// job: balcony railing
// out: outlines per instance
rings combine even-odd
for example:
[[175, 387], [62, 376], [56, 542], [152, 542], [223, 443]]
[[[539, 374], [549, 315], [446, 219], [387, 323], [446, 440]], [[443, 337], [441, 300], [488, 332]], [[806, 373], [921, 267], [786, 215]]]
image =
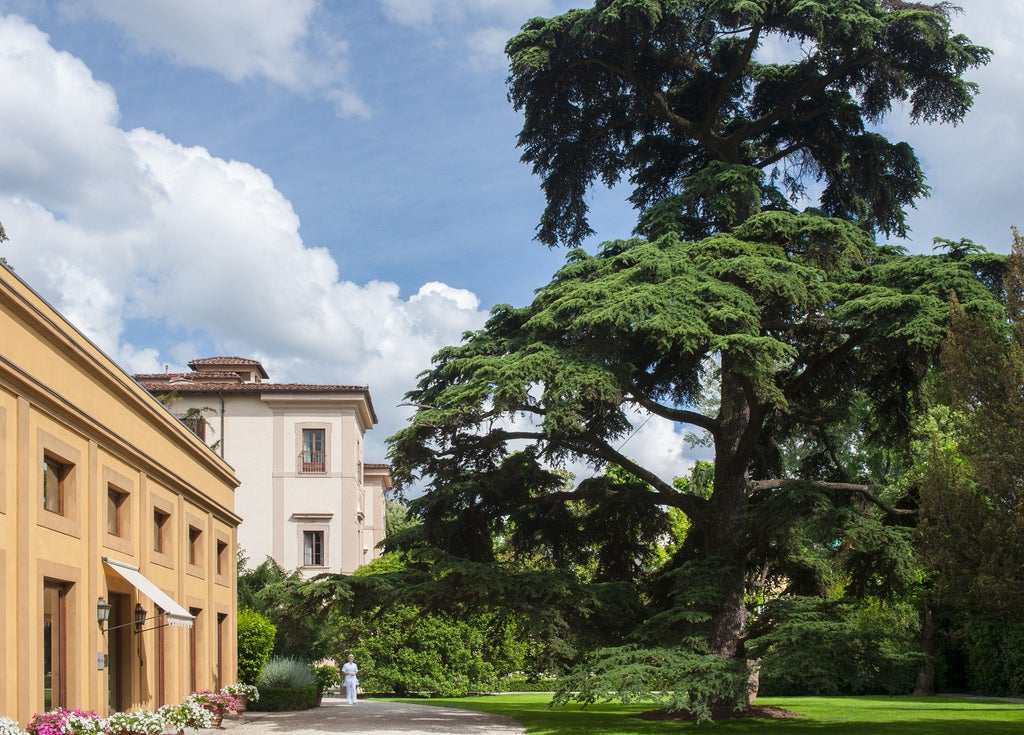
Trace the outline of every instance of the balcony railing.
[[300, 473], [305, 474], [322, 474], [326, 473], [325, 451], [304, 451], [300, 453], [299, 460]]

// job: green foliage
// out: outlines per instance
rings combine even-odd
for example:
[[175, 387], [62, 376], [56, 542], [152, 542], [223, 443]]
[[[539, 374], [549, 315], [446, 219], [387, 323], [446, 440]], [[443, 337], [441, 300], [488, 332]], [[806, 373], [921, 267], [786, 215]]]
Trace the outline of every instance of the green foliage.
[[315, 707], [317, 703], [318, 691], [315, 684], [295, 688], [285, 688], [269, 687], [265, 690], [261, 689], [261, 697], [259, 701], [250, 703], [248, 708], [254, 711], [297, 711], [309, 709]]
[[271, 654], [277, 629], [269, 619], [248, 607], [240, 607], [238, 611], [237, 629], [238, 647], [238, 677], [240, 682], [252, 684], [258, 680]]
[[746, 649], [760, 660], [760, 693], [766, 696], [801, 695], [901, 694], [911, 691], [921, 656], [916, 650], [917, 617], [914, 610], [905, 606], [891, 607], [878, 603], [867, 605], [846, 599], [828, 600], [807, 597], [787, 596], [770, 602], [752, 625]]
[[267, 662], [260, 677], [256, 683], [261, 694], [258, 702], [249, 704], [250, 708], [259, 711], [290, 711], [308, 709], [315, 706], [319, 692], [316, 675], [311, 665], [301, 660], [285, 657], [274, 657]]
[[[463, 345], [443, 349], [408, 399], [422, 406], [410, 425], [391, 438], [391, 460], [398, 483], [420, 479], [430, 490], [410, 506], [423, 523], [418, 543], [485, 565], [497, 560], [495, 538], [516, 559], [542, 559], [585, 580], [636, 585], [648, 570], [663, 565], [670, 576], [627, 621], [650, 622], [652, 640], [662, 642], [680, 615], [689, 619], [686, 635], [704, 634], [715, 652], [737, 656], [747, 614], [744, 603], [790, 585], [807, 594], [839, 585], [854, 595], [903, 595], [917, 580], [910, 533], [904, 526], [914, 500], [883, 486], [907, 458], [909, 420], [920, 402], [922, 379], [935, 364], [946, 333], [951, 294], [957, 294], [966, 311], [989, 323], [1004, 313], [989, 279], [979, 277], [979, 260], [959, 254], [916, 256], [876, 245], [852, 223], [808, 213], [765, 211], [724, 233], [689, 243], [670, 233], [653, 242], [638, 240], [607, 242], [595, 256], [577, 250], [527, 308], [497, 307], [484, 329], [468, 335]], [[663, 421], [689, 425], [711, 436], [716, 459], [699, 491], [667, 481], [620, 451], [638, 407]], [[668, 507], [685, 514], [690, 523], [675, 561], [660, 563], [652, 549], [668, 537]], [[561, 461], [587, 462], [605, 472], [573, 483], [550, 468]], [[688, 563], [708, 564], [709, 573], [696, 577], [673, 572]]]
[[[940, 371], [930, 387], [935, 403], [915, 426], [915, 462], [904, 481], [915, 490], [920, 502], [919, 551], [922, 564], [928, 569], [933, 606], [944, 625], [944, 637], [932, 645], [938, 655], [937, 676], [949, 685], [987, 694], [1020, 694], [1024, 678], [1019, 611], [1024, 599], [1024, 518], [1019, 510], [1024, 504], [1024, 396], [1019, 388], [1024, 382], [1024, 243], [1014, 229], [1014, 243], [1001, 284], [1006, 304], [1006, 319], [1000, 322], [983, 321], [954, 300]], [[956, 257], [966, 261], [979, 259], [978, 247], [969, 241], [941, 242]]]
[[341, 682], [341, 675], [336, 665], [328, 663], [314, 665], [312, 669], [316, 679], [318, 690], [320, 693], [324, 693]]
[[265, 688], [290, 689], [296, 689], [316, 684], [316, 676], [312, 668], [307, 662], [287, 657], [274, 657], [267, 662], [260, 677], [256, 683], [263, 697]]
[[343, 630], [339, 650], [352, 652], [361, 666], [360, 683], [364, 689], [374, 692], [393, 692], [399, 695], [459, 696], [474, 691], [491, 691], [497, 680], [511, 671], [522, 669], [526, 647], [517, 640], [515, 625], [494, 614], [481, 614], [426, 612], [419, 607], [398, 604], [378, 610], [366, 619], [352, 619]]
[[556, 705], [574, 701], [589, 704], [604, 701], [617, 701], [628, 704], [640, 701], [653, 702], [668, 711], [687, 710], [698, 722], [711, 719], [711, 707], [727, 705], [737, 709], [744, 708], [751, 697], [750, 672], [744, 662], [724, 659], [716, 655], [693, 653], [680, 648], [646, 648], [626, 646], [593, 651], [579, 666], [559, 680], [559, 688], [553, 700]]
[[[657, 686], [703, 718], [710, 703], [741, 691], [728, 682], [746, 677], [743, 642], [750, 605], [782, 592], [821, 591], [891, 599], [915, 589], [922, 574], [912, 558], [914, 487], [888, 484], [909, 460], [908, 430], [946, 335], [951, 299], [984, 324], [1003, 320], [1002, 258], [962, 244], [928, 257], [873, 243], [873, 232], [905, 234], [905, 208], [928, 191], [912, 148], [871, 132], [897, 102], [907, 102], [913, 120], [959, 122], [970, 108], [976, 88], [962, 74], [987, 62], [989, 51], [952, 32], [948, 3], [714, 0], [598, 0], [593, 8], [529, 21], [509, 44], [511, 101], [525, 115], [519, 142], [548, 199], [537, 234], [544, 244], [577, 244], [588, 236], [586, 193], [598, 179], [610, 186], [629, 176], [644, 238], [604, 243], [594, 255], [577, 249], [528, 307], [497, 306], [485, 327], [439, 353], [408, 399], [420, 407], [410, 425], [391, 438], [391, 463], [398, 486], [416, 481], [429, 489], [409, 507], [422, 524], [392, 543], [416, 561], [397, 577], [414, 581], [403, 589], [432, 612], [479, 606], [482, 595], [574, 634], [573, 645], [585, 649], [637, 639], [656, 652], [655, 660], [630, 647], [599, 678], [580, 668], [573, 688], [647, 696]], [[715, 451], [710, 483], [673, 483], [621, 452], [639, 413], [704, 434]], [[801, 50], [790, 63], [761, 63], [754, 54], [764, 40], [781, 36]], [[525, 581], [552, 580], [546, 621]], [[797, 213], [790, 204], [820, 181], [819, 209]], [[589, 464], [595, 475], [572, 481], [557, 469], [569, 462]], [[655, 662], [674, 660], [683, 679], [667, 681]], [[585, 641], [571, 623], [576, 619], [599, 634]], [[573, 594], [581, 601], [575, 619], [565, 599]], [[431, 570], [415, 567], [425, 560], [443, 560]], [[616, 625], [602, 613], [617, 609]]]
[[971, 692], [990, 696], [1013, 697], [1018, 698], [1024, 696], [1024, 623], [993, 618], [982, 618], [975, 616], [965, 616], [954, 625], [958, 633], [952, 643], [955, 651], [963, 660], [963, 685]]
[[417, 520], [409, 515], [409, 509], [407, 504], [390, 498], [385, 498], [385, 520], [386, 536], [389, 537], [398, 534], [416, 524]]
[[310, 580], [304, 580], [298, 570], [288, 573], [271, 559], [267, 559], [255, 569], [239, 574], [239, 600], [248, 600], [252, 607], [273, 621], [277, 632], [274, 648], [274, 655], [305, 660], [319, 660], [328, 656], [337, 631], [336, 606], [351, 598], [348, 579], [339, 575], [320, 575]]
[[[962, 75], [988, 62], [991, 53], [951, 29], [951, 4], [890, 3], [882, 0], [755, 2], [747, 0], [601, 0], [592, 8], [529, 21], [505, 47], [511, 61], [509, 98], [525, 118], [519, 137], [524, 159], [541, 178], [547, 205], [538, 227], [538, 239], [545, 244], [577, 244], [591, 233], [587, 220], [587, 191], [597, 181], [610, 186], [627, 177], [633, 188], [630, 200], [643, 211], [671, 196], [676, 215], [647, 210], [639, 228], [652, 237], [674, 230], [691, 239], [730, 229], [762, 208], [786, 209], [786, 198], [806, 195], [808, 184], [821, 182], [820, 207], [825, 213], [858, 222], [868, 229], [905, 235], [904, 208], [928, 191], [918, 162], [909, 144], [891, 142], [871, 130], [899, 103], [905, 102], [914, 121], [959, 123], [971, 106], [978, 87]], [[755, 58], [755, 49], [770, 38], [786, 38], [801, 50], [789, 60], [766, 64]], [[766, 173], [770, 186], [755, 186]]]
[[[425, 615], [434, 612], [451, 616], [475, 626], [486, 620], [502, 621], [514, 634], [507, 646], [526, 651], [528, 672], [558, 673], [575, 657], [577, 650], [620, 641], [643, 615], [639, 589], [630, 582], [599, 582], [581, 578], [570, 569], [556, 569], [545, 559], [506, 560], [493, 564], [471, 562], [441, 553], [436, 549], [421, 545], [407, 552], [405, 568], [372, 575], [354, 575], [356, 604], [350, 615], [375, 619], [380, 608], [389, 609], [395, 605], [414, 605]], [[509, 654], [509, 665], [495, 667], [500, 673], [519, 669], [518, 654]]]
[[240, 549], [238, 567], [238, 595], [239, 605], [259, 610], [258, 594], [269, 585], [286, 580], [289, 574], [269, 556], [263, 562], [253, 569], [246, 569], [247, 559], [243, 556]]

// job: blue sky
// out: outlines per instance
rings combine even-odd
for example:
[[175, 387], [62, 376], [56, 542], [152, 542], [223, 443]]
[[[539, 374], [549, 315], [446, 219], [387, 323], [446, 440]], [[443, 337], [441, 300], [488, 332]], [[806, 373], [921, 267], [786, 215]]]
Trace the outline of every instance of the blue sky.
[[[397, 405], [436, 350], [481, 324], [496, 303], [525, 304], [565, 258], [531, 240], [543, 205], [540, 189], [514, 144], [521, 121], [506, 100], [504, 42], [529, 16], [558, 14], [574, 4], [560, 0], [221, 0], [0, 0], [0, 78], [6, 96], [0, 112], [0, 218], [11, 240], [0, 249], [22, 277], [131, 373], [182, 369], [191, 358], [228, 354], [262, 359], [274, 381], [369, 384], [381, 423], [367, 438], [368, 461], [384, 461], [383, 441], [409, 414]], [[1020, 66], [1024, 4], [1016, 0], [964, 0], [956, 27], [997, 52], [992, 65], [972, 75], [983, 90], [967, 122], [957, 128], [910, 126], [896, 113], [884, 131], [915, 146], [934, 192], [910, 217], [913, 250], [930, 251], [932, 237], [969, 237], [1001, 253], [1009, 250], [1011, 224], [1023, 225], [1019, 180], [1024, 156], [1024, 66]], [[631, 451], [669, 476], [684, 473], [688, 457], [675, 428], [648, 421], [630, 444]], [[628, 236], [635, 220], [621, 192], [594, 191], [591, 202], [596, 241]]]

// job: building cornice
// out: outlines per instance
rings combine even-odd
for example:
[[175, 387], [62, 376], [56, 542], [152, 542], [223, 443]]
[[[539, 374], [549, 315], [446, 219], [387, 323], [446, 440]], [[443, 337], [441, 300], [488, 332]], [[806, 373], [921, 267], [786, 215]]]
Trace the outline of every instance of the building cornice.
[[[39, 333], [71, 362], [90, 375], [111, 392], [112, 397], [142, 416], [165, 437], [184, 450], [227, 485], [237, 487], [239, 482], [232, 468], [182, 424], [158, 401], [137, 383], [82, 333], [62, 317], [54, 308], [17, 276], [6, 269], [0, 267], [0, 300], [10, 303], [12, 314]], [[48, 386], [43, 386], [21, 367], [0, 353], [0, 380], [17, 393], [23, 394], [35, 405], [53, 415], [61, 415], [84, 436], [92, 438], [136, 461], [151, 476], [187, 489], [200, 504], [213, 508], [221, 515], [238, 524], [242, 520], [232, 510], [216, 502], [122, 436]]]

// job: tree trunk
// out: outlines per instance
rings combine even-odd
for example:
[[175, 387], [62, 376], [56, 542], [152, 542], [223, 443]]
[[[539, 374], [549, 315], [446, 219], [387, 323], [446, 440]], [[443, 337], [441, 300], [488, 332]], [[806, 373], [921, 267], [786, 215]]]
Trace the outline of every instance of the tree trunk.
[[935, 657], [937, 648], [937, 639], [936, 604], [934, 600], [926, 599], [922, 616], [920, 643], [922, 653], [925, 655], [925, 659], [918, 671], [913, 694], [917, 696], [928, 696], [934, 694]]
[[723, 565], [720, 585], [721, 601], [714, 615], [710, 645], [714, 653], [729, 658], [736, 658], [739, 654], [748, 614], [744, 603], [746, 576], [746, 553], [743, 547], [746, 531], [747, 489], [749, 456], [760, 428], [761, 412], [751, 404], [744, 386], [731, 374], [729, 360], [723, 359], [719, 426], [714, 438], [715, 460], [713, 491], [708, 507], [704, 552], [708, 559], [716, 559]]
[[743, 636], [748, 615], [744, 602], [744, 577], [742, 567], [740, 570], [726, 569], [722, 571], [729, 577], [722, 582], [725, 594], [725, 598], [714, 614], [710, 646], [713, 653], [728, 658], [736, 658], [740, 651], [740, 642]]

